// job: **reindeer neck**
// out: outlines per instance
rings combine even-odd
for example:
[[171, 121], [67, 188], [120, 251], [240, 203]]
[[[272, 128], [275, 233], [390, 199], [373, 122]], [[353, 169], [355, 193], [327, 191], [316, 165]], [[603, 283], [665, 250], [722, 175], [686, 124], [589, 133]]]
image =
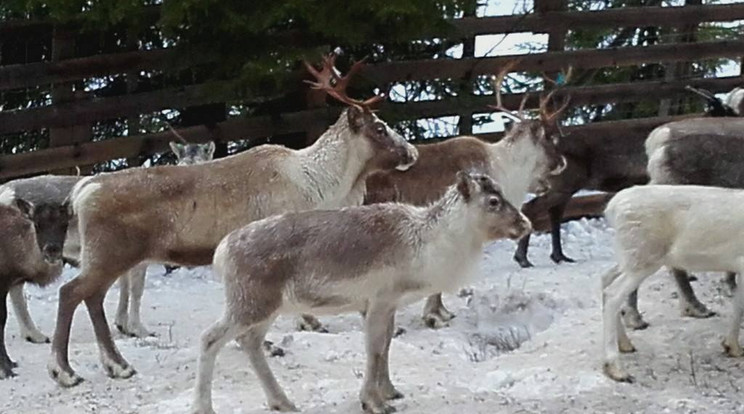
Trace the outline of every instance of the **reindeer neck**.
[[345, 122], [340, 121], [330, 128], [311, 146], [300, 151], [302, 158], [302, 167], [309, 185], [314, 189], [313, 195], [318, 195], [318, 208], [336, 208], [347, 204], [353, 194], [359, 191], [359, 183], [365, 181], [362, 176], [369, 157], [365, 152], [365, 146], [361, 141], [356, 145], [351, 141], [355, 140]]
[[471, 246], [481, 245], [486, 242], [486, 237], [478, 226], [473, 223], [476, 219], [470, 210], [465, 204], [465, 200], [453, 185], [447, 191], [442, 198], [426, 208], [426, 215], [424, 229], [422, 233], [422, 238], [447, 244], [451, 244], [454, 249], [466, 249]]
[[523, 203], [533, 178], [533, 172], [536, 166], [538, 158], [538, 152], [530, 137], [517, 137], [517, 139], [504, 139], [490, 146], [491, 156], [491, 167], [495, 176], [493, 178], [499, 182], [506, 200], [519, 207]]

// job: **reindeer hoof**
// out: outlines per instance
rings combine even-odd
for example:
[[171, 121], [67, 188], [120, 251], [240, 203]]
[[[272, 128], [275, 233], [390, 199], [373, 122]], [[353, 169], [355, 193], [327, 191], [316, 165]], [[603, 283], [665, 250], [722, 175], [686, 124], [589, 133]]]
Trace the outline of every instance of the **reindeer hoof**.
[[213, 408], [211, 406], [209, 407], [198, 407], [192, 408], [189, 412], [189, 414], [216, 414]]
[[636, 349], [630, 341], [619, 341], [618, 346], [619, 351], [622, 353], [632, 353], [636, 352]]
[[268, 403], [270, 410], [274, 411], [285, 412], [297, 412], [299, 411], [295, 405], [289, 401], [277, 401], [276, 402], [272, 402]]
[[84, 379], [76, 374], [71, 370], [65, 370], [57, 365], [58, 364], [51, 362], [53, 363], [49, 363], [47, 368], [49, 373], [50, 377], [55, 381], [61, 386], [66, 388], [70, 388], [78, 385], [82, 383]]
[[38, 344], [51, 343], [50, 338], [38, 331], [32, 331], [22, 334], [22, 335], [26, 341], [31, 343]]
[[437, 329], [444, 328], [450, 325], [445, 321], [442, 318], [439, 314], [435, 313], [429, 313], [422, 318], [426, 326], [432, 329]]
[[717, 313], [708, 309], [702, 304], [698, 303], [699, 304], [690, 304], [684, 307], [682, 312], [682, 316], [686, 316], [691, 317], [703, 319], [712, 317], [718, 314]]
[[392, 386], [391, 384], [389, 387], [382, 387], [381, 395], [384, 400], [393, 400], [402, 399], [404, 398], [404, 394], [403, 394]]
[[606, 376], [615, 381], [619, 382], [634, 383], [634, 378], [622, 369], [615, 363], [606, 362], [603, 367], [603, 370]]
[[526, 258], [528, 257], [523, 257], [515, 255], [513, 258], [519, 265], [522, 268], [531, 268], [535, 266]]
[[643, 330], [651, 326], [645, 321], [644, 321], [638, 311], [634, 309], [629, 308], [621, 310], [621, 314], [623, 321], [624, 325], [628, 328], [634, 330]]
[[281, 348], [275, 345], [274, 344], [273, 342], [269, 341], [264, 341], [263, 344], [264, 350], [268, 353], [270, 357], [282, 357], [286, 355], [286, 352]]
[[726, 354], [730, 357], [740, 357], [744, 356], [744, 351], [741, 347], [738, 341], [730, 341], [727, 339], [722, 340], [722, 345]]
[[562, 253], [553, 253], [549, 256], [553, 262], [557, 264], [564, 262], [569, 263], [575, 263], [575, 260], [566, 256]]
[[112, 361], [103, 360], [103, 367], [107, 374], [110, 378], [121, 379], [127, 379], [131, 377], [136, 374], [136, 370], [132, 366], [126, 365], [117, 364]]
[[297, 329], [301, 331], [308, 331], [320, 333], [328, 333], [329, 331], [322, 324], [317, 318], [307, 315], [303, 315], [301, 319], [298, 320], [297, 325]]
[[11, 378], [16, 376], [17, 375], [13, 372], [11, 367], [3, 367], [1, 368], [0, 369], [0, 380], [7, 379]]
[[361, 403], [363, 412], [369, 414], [391, 414], [396, 412], [395, 407], [383, 403], [381, 404], [374, 404], [363, 402]]

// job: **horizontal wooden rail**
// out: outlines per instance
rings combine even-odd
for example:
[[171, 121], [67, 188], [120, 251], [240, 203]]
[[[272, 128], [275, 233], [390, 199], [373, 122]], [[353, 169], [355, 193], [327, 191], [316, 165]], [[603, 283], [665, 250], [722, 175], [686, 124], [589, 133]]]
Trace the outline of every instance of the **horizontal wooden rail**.
[[209, 62], [212, 58], [204, 56], [179, 56], [177, 48], [116, 53], [112, 54], [103, 54], [89, 57], [69, 59], [56, 62], [46, 62], [0, 66], [0, 90], [29, 87], [40, 85], [78, 80], [84, 78], [119, 74], [133, 71], [159, 69], [177, 70]]
[[[732, 77], [687, 79], [671, 81], [655, 81], [576, 87], [568, 87], [556, 92], [555, 99], [561, 99], [566, 96], [570, 97], [570, 106], [592, 105], [625, 102], [636, 102], [648, 99], [657, 100], [663, 98], [671, 98], [679, 96], [696, 96], [685, 90], [686, 85], [703, 88], [715, 93], [727, 92], [738, 86], [744, 86], [744, 78], [737, 76]], [[388, 103], [381, 107], [381, 111], [384, 117], [392, 119], [409, 119], [429, 117], [437, 117], [477, 112], [494, 112], [489, 106], [496, 104], [493, 95], [482, 95], [451, 98], [443, 100], [400, 103]], [[525, 95], [521, 94], [502, 94], [502, 101], [505, 107], [514, 109], [518, 108]], [[539, 94], [530, 92], [526, 102], [526, 108], [537, 108], [539, 104]]]
[[38, 129], [90, 124], [99, 121], [117, 118], [129, 117], [165, 109], [175, 109], [212, 103], [223, 102], [235, 97], [233, 91], [228, 88], [230, 82], [212, 82], [214, 83], [201, 84], [119, 96], [96, 98], [36, 108], [7, 111], [0, 111], [0, 134], [18, 131], [25, 131]]
[[[51, 148], [19, 154], [0, 156], [0, 179], [4, 179], [64, 168], [87, 165], [119, 158], [125, 158], [141, 155], [147, 155], [165, 150], [168, 142], [174, 138], [170, 131], [153, 134], [115, 138], [97, 142]], [[256, 139], [286, 133], [304, 131], [308, 125], [316, 125], [320, 122], [333, 123], [337, 117], [340, 109], [336, 106], [328, 108], [304, 111], [275, 117], [259, 117], [230, 120], [219, 123], [211, 130], [204, 126], [199, 126], [180, 129], [179, 133], [191, 142], [203, 142], [213, 138], [224, 142], [242, 139]], [[660, 117], [596, 123], [565, 128], [568, 140], [574, 130], [590, 131], [595, 135], [615, 139], [621, 139], [631, 133], [647, 134], [653, 128], [663, 123], [688, 117], [689, 116]], [[487, 140], [498, 140], [501, 134], [484, 134], [479, 136]]]
[[519, 59], [513, 70], [518, 71], [550, 72], [563, 70], [570, 66], [579, 69], [590, 69], [614, 66], [628, 66], [644, 63], [690, 61], [718, 58], [736, 58], [744, 56], [744, 39], [734, 41], [722, 41], [668, 44], [643, 47], [630, 47], [603, 49], [593, 49], [521, 55], [508, 55], [496, 57], [460, 59], [436, 59], [382, 63], [364, 67], [361, 73], [379, 85], [410, 80], [461, 78], [474, 75], [487, 75], [498, 73], [506, 64]]
[[456, 29], [456, 34], [465, 37], [477, 35], [525, 32], [545, 33], [555, 29], [602, 28], [618, 27], [671, 26], [678, 26], [708, 22], [732, 21], [744, 18], [744, 4], [710, 5], [671, 7], [629, 7], [591, 11], [548, 12], [541, 14], [515, 15], [477, 18], [471, 17], [453, 20], [452, 24]]
[[[109, 119], [132, 116], [165, 109], [173, 109], [224, 101], [233, 97], [228, 82], [195, 85], [136, 94], [86, 100], [45, 107], [10, 111], [0, 111], [0, 134], [49, 128], [88, 124]], [[738, 86], [744, 86], [742, 77], [731, 77], [681, 80], [673, 81], [656, 81], [566, 88], [555, 97], [570, 96], [572, 105], [587, 105], [637, 101], [647, 98], [660, 99], [689, 94], [684, 88], [689, 85], [710, 90], [715, 93], [726, 92]], [[435, 101], [411, 102], [403, 104], [389, 103], [382, 106], [383, 114], [394, 119], [405, 119], [453, 115], [469, 112], [490, 111], [489, 106], [495, 103], [492, 96], [469, 96]], [[503, 98], [504, 105], [516, 109], [523, 98], [523, 94], [505, 94]], [[538, 96], [532, 93], [527, 102], [527, 108], [535, 108], [538, 104]]]

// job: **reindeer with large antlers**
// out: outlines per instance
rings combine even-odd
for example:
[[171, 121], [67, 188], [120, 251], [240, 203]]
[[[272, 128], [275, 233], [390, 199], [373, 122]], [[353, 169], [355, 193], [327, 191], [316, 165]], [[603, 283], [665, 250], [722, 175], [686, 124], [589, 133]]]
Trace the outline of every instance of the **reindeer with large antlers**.
[[[367, 180], [367, 193], [365, 204], [394, 201], [411, 203], [417, 205], [427, 205], [439, 199], [455, 181], [456, 172], [460, 170], [475, 170], [485, 172], [496, 180], [501, 187], [506, 200], [517, 206], [521, 205], [528, 191], [543, 193], [549, 189], [549, 178], [561, 172], [565, 166], [565, 161], [557, 149], [557, 136], [552, 133], [554, 128], [550, 126], [565, 108], [566, 104], [553, 113], [548, 112], [547, 105], [554, 95], [550, 94], [541, 100], [541, 120], [529, 120], [524, 112], [526, 96], [515, 116], [522, 121], [513, 125], [502, 140], [496, 143], [488, 143], [471, 136], [460, 136], [439, 143], [416, 146], [419, 152], [419, 161], [406, 172], [382, 171], [372, 174]], [[440, 293], [427, 298], [423, 318], [427, 325], [434, 328], [443, 326], [455, 316], [444, 307]], [[502, 105], [500, 88], [505, 76], [517, 62], [513, 62], [502, 70], [495, 80], [496, 109], [511, 112]]]
[[[523, 211], [533, 222], [547, 211], [551, 227], [552, 252], [550, 257], [555, 263], [575, 261], [563, 253], [560, 237], [560, 228], [564, 210], [574, 193], [582, 189], [596, 190], [614, 192], [633, 185], [644, 184], [648, 181], [644, 148], [645, 134], [630, 132], [621, 140], [610, 140], [591, 132], [575, 131], [560, 141], [559, 149], [567, 161], [566, 170], [561, 174], [550, 178], [550, 191], [540, 195], [524, 205]], [[550, 114], [547, 108], [548, 100], [542, 100], [540, 112], [544, 123], [551, 131], [561, 133], [558, 121], [562, 110]], [[519, 242], [514, 258], [522, 267], [532, 267], [527, 257], [530, 236], [528, 235]], [[546, 81], [556, 86], [548, 96], [551, 96], [559, 90], [559, 83], [545, 76]], [[572, 71], [568, 69], [563, 84], [568, 82]], [[568, 102], [567, 98], [562, 105], [563, 110]]]
[[375, 115], [365, 103], [351, 100], [345, 93], [346, 81], [334, 74], [333, 59], [328, 57], [320, 74], [315, 70], [319, 87], [335, 98], [350, 104], [335, 123], [310, 147], [294, 150], [275, 145], [263, 145], [242, 153], [201, 164], [182, 167], [163, 166], [146, 169], [133, 169], [87, 178], [75, 186], [70, 198], [78, 221], [82, 247], [80, 275], [60, 288], [58, 316], [48, 368], [52, 378], [63, 386], [73, 386], [83, 381], [70, 366], [68, 359], [68, 344], [74, 311], [82, 300], [86, 303], [99, 345], [102, 363], [110, 378], [128, 378], [136, 372], [117, 350], [106, 322], [103, 305], [106, 292], [115, 280], [141, 262], [155, 262], [189, 266], [207, 265], [211, 263], [215, 247], [226, 234], [251, 222], [271, 215], [302, 210], [337, 208], [361, 200], [367, 175], [379, 170], [409, 168], [417, 159], [417, 150]]

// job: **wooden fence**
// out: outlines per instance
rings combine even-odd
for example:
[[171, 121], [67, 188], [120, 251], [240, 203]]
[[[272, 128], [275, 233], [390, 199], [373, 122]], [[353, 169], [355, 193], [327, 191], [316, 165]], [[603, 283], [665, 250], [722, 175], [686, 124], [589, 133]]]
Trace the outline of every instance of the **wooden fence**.
[[[156, 111], [225, 102], [234, 98], [230, 90], [217, 82], [143, 92], [130, 91], [120, 96], [105, 97], [73, 96], [70, 83], [83, 79], [156, 70], [171, 71], [209, 62], [206, 57], [200, 61], [179, 59], [179, 48], [159, 50], [134, 50], [120, 53], [70, 58], [69, 27], [54, 27], [44, 22], [16, 22], [0, 23], [0, 38], [24, 31], [44, 32], [52, 36], [52, 61], [23, 64], [0, 65], [0, 92], [53, 84], [51, 105], [34, 108], [0, 111], [0, 134], [43, 129], [53, 131], [49, 148], [23, 153], [0, 156], [0, 180], [76, 166], [84, 166], [118, 158], [127, 158], [164, 151], [173, 136], [167, 132], [143, 135], [124, 136], [90, 143], [90, 128], [95, 122], [121, 118], [133, 118]], [[520, 56], [514, 71], [556, 72], [570, 65], [579, 70], [662, 62], [684, 62], [720, 58], [740, 59], [744, 54], [744, 40], [662, 44], [654, 46], [579, 50], [563, 50], [567, 30], [579, 28], [665, 26], [678, 27], [744, 19], [744, 4], [673, 7], [646, 7], [580, 12], [561, 11], [565, 0], [536, 0], [536, 14], [481, 18], [467, 17], [452, 21], [452, 38], [471, 38], [476, 35], [510, 33], [529, 31], [549, 34], [548, 52]], [[209, 125], [200, 125], [179, 129], [181, 134], [190, 141], [201, 142], [213, 139], [223, 142], [246, 139], [253, 140], [289, 133], [308, 131], [333, 122], [338, 113], [337, 107], [309, 108], [305, 110], [264, 116], [231, 119]], [[686, 95], [685, 86], [689, 84], [716, 92], [725, 92], [744, 83], [740, 76], [732, 77], [639, 82], [609, 85], [568, 87], [560, 93], [571, 95], [573, 105], [607, 104], [645, 100], [652, 94], [653, 99], [668, 99]], [[403, 81], [447, 78], [458, 79], [494, 73], [517, 56], [404, 61], [369, 65], [361, 75], [379, 86]], [[400, 103], [387, 102], [381, 108], [383, 115], [390, 114], [399, 119], [433, 118], [449, 115], [471, 116], [475, 113], [492, 112], [488, 107], [493, 101], [491, 96], [469, 96], [431, 101]], [[673, 117], [643, 119], [600, 123], [573, 128], [594, 128], [598, 133], [610, 136], [617, 131], [648, 131]], [[505, 106], [516, 107], [522, 98], [521, 94], [504, 95]], [[534, 97], [527, 102], [533, 108], [536, 102]]]

